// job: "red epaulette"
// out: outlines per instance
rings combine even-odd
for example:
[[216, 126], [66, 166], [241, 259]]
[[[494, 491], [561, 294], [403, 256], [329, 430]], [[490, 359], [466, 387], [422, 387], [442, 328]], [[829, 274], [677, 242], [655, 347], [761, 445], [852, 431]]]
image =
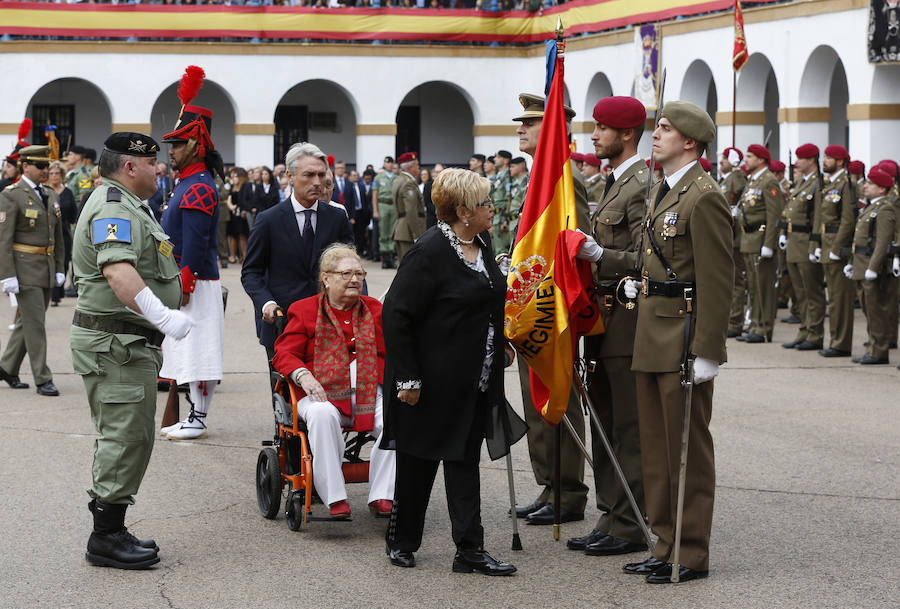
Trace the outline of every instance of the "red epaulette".
[[196, 183], [187, 188], [179, 203], [179, 207], [183, 209], [194, 209], [202, 211], [212, 216], [217, 205], [216, 194], [215, 190], [205, 183]]

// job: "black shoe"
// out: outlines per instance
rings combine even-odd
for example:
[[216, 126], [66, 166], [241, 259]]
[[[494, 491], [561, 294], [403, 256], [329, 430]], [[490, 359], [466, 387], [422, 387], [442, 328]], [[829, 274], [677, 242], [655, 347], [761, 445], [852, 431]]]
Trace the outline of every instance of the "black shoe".
[[727, 330], [727, 338], [734, 338], [742, 336], [740, 331], [732, 330], [728, 329], [730, 330]]
[[220, 262], [220, 268], [224, 269], [228, 268], [228, 264], [227, 260], [223, 260], [221, 261]]
[[5, 381], [11, 388], [16, 389], [25, 389], [30, 388], [28, 384], [20, 381], [19, 377], [11, 375], [1, 368], [0, 369], [0, 380]]
[[587, 545], [597, 542], [604, 538], [608, 537], [608, 535], [596, 529], [594, 529], [587, 535], [580, 537], [576, 537], [568, 539], [567, 544], [568, 549], [579, 551], [584, 551]]
[[[140, 539], [128, 532], [126, 527], [125, 529], [126, 535], [129, 541], [134, 544], [141, 547], [151, 549], [158, 552], [159, 548], [154, 539]], [[92, 500], [88, 505], [89, 509], [93, 515], [96, 511], [96, 500]]]
[[657, 569], [663, 567], [666, 563], [657, 559], [651, 555], [649, 558], [641, 562], [635, 563], [628, 563], [623, 566], [623, 571], [629, 574], [648, 575], [652, 573]]
[[114, 532], [92, 532], [87, 545], [86, 560], [95, 565], [130, 570], [145, 569], [159, 562], [159, 558], [156, 550], [138, 546], [129, 539], [130, 535], [126, 529]]
[[51, 300], [50, 306], [53, 307], [58, 307], [60, 301], [58, 300]]
[[[527, 523], [533, 525], [550, 525], [555, 523], [553, 506], [547, 505], [538, 510], [529, 514], [526, 518]], [[565, 509], [561, 509], [560, 516], [560, 522], [566, 522], [579, 521], [584, 519], [584, 514], [571, 512]]]
[[413, 552], [409, 551], [404, 551], [392, 549], [386, 545], [385, 550], [392, 565], [404, 568], [410, 568], [415, 567], [415, 557]]
[[746, 342], [747, 340], [747, 335], [740, 335], [736, 337], [736, 340], [740, 342]]
[[853, 358], [852, 361], [863, 365], [876, 365], [889, 364], [889, 358], [880, 358], [874, 357], [869, 354], [866, 354], [862, 356], [857, 358]]
[[799, 343], [795, 348], [799, 351], [806, 351], [819, 350], [823, 347], [822, 343], [814, 343], [810, 341], [806, 340]]
[[792, 324], [800, 324], [802, 320], [798, 317], [794, 315], [790, 315], [790, 316], [781, 319], [782, 324], [783, 323]]
[[745, 338], [745, 342], [750, 343], [762, 343], [766, 342], [766, 338], [761, 335], [753, 333], [749, 333]]
[[605, 556], [647, 551], [648, 547], [645, 543], [639, 543], [631, 542], [611, 536], [608, 536], [596, 542], [587, 545], [585, 549], [585, 554], [589, 556]]
[[539, 499], [536, 499], [530, 504], [526, 506], [516, 506], [515, 510], [517, 518], [525, 518], [530, 514], [537, 511], [546, 506], [550, 504]]
[[783, 342], [782, 347], [786, 349], [793, 349], [797, 347], [801, 342], [802, 341], [796, 340], [796, 339], [789, 342], [784, 343]]
[[896, 349], [898, 348], [898, 344], [895, 342], [891, 342], [889, 345], [889, 349]]
[[[672, 564], [666, 564], [647, 576], [646, 581], [651, 584], [666, 584], [671, 583], [672, 568]], [[708, 571], [699, 571], [683, 566], [679, 566], [679, 583], [682, 583], [693, 580], [706, 578], [708, 575]]]
[[470, 573], [477, 571], [486, 575], [495, 576], [506, 576], [511, 575], [517, 571], [516, 567], [509, 563], [497, 560], [491, 557], [489, 553], [482, 549], [475, 550], [457, 550], [452, 566], [452, 571], [456, 573]]
[[37, 386], [37, 393], [44, 396], [59, 396], [60, 394], [58, 390], [52, 381], [48, 381]]
[[818, 354], [822, 356], [827, 358], [842, 357], [848, 357], [851, 355], [851, 351], [845, 351], [836, 349], [829, 347], [829, 348], [818, 351]]

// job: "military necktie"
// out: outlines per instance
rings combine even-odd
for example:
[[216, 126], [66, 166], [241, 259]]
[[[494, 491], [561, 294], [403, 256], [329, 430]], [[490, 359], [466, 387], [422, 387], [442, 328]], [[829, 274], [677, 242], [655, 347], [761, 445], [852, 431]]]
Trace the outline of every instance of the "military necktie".
[[655, 208], [669, 191], [670, 189], [668, 182], [664, 180], [658, 192], [655, 200], [654, 207]]
[[605, 185], [603, 197], [605, 199], [606, 196], [615, 182], [615, 177], [613, 173], [610, 173]]
[[315, 236], [312, 224], [312, 217], [314, 210], [310, 209], [306, 209], [301, 211], [305, 217], [303, 230], [301, 236], [301, 250], [304, 262], [309, 266], [312, 262], [314, 247], [314, 240]]
[[43, 188], [40, 184], [35, 187], [35, 189], [41, 200], [46, 209], [48, 202], [48, 197], [43, 189]]

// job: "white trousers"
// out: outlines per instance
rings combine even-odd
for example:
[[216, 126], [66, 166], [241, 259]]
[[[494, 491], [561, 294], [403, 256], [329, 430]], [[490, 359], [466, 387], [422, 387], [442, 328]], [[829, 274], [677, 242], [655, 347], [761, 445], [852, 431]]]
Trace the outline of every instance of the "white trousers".
[[[308, 395], [298, 402], [298, 415], [307, 423], [310, 448], [313, 455], [313, 478], [316, 491], [326, 506], [348, 499], [341, 467], [345, 445], [340, 422], [340, 411], [330, 402], [315, 402]], [[376, 406], [372, 434], [377, 438], [370, 455], [368, 503], [381, 499], [393, 500], [396, 468], [395, 452], [379, 449], [383, 431], [382, 389], [380, 384], [377, 389]], [[351, 384], [355, 386], [356, 362], [352, 361], [350, 367]], [[355, 393], [352, 399], [355, 405]]]

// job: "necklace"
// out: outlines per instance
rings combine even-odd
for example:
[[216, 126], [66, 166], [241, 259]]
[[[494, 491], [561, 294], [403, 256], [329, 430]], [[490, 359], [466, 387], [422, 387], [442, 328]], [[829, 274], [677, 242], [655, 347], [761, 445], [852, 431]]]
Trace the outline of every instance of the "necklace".
[[458, 241], [462, 244], [467, 245], [473, 245], [474, 243], [474, 236], [473, 238], [469, 240], [465, 240], [458, 236], [457, 237]]

